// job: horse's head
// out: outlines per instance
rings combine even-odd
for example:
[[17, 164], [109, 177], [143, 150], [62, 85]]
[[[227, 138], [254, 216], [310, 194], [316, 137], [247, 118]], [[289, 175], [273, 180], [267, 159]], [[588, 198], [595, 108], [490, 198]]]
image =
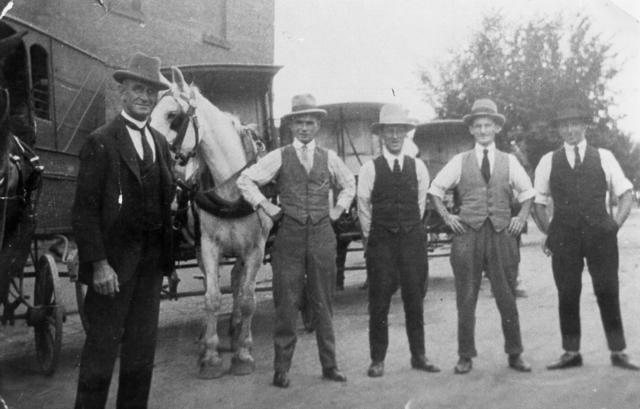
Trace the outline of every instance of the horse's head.
[[201, 95], [197, 87], [187, 84], [180, 70], [172, 66], [172, 81], [170, 89], [159, 95], [158, 102], [151, 116], [151, 126], [165, 135], [179, 161], [186, 162], [193, 158], [201, 163], [205, 162], [217, 186], [226, 181], [246, 165], [255, 155], [255, 145], [248, 128], [242, 125], [236, 117], [220, 110]]

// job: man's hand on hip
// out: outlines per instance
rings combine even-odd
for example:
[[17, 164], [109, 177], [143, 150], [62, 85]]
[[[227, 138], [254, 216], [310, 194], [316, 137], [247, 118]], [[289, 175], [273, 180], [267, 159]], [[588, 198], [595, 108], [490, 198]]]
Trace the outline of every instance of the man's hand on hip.
[[263, 210], [272, 220], [277, 221], [282, 217], [282, 209], [278, 206], [265, 199], [259, 203], [258, 208]]
[[106, 260], [101, 260], [93, 263], [93, 287], [96, 292], [102, 295], [107, 295], [112, 297], [119, 292], [119, 281], [116, 273]]
[[449, 213], [445, 218], [444, 220], [447, 225], [457, 234], [463, 234], [466, 230], [464, 226], [461, 221], [460, 217], [458, 215], [452, 214]]
[[525, 225], [525, 221], [521, 220], [521, 218], [519, 217], [512, 217], [510, 221], [509, 225], [507, 229], [508, 233], [514, 236], [518, 236], [522, 231]]
[[330, 209], [329, 215], [331, 221], [335, 221], [339, 219], [339, 218], [342, 214], [344, 212], [344, 208], [342, 206], [338, 205]]

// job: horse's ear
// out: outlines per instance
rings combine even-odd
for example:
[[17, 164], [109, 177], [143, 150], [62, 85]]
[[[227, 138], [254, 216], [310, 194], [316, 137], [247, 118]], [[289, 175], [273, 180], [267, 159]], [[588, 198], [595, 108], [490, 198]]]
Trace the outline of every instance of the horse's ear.
[[172, 66], [171, 69], [173, 82], [177, 85], [179, 90], [184, 92], [187, 87], [184, 77], [182, 73], [177, 66]]
[[161, 72], [160, 74], [160, 82], [161, 82], [165, 84], [171, 88], [172, 82], [167, 79]]

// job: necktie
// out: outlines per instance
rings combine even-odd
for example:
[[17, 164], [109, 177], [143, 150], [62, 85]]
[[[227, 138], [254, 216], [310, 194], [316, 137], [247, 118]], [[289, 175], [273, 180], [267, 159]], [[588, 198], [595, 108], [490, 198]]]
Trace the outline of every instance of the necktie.
[[393, 173], [400, 173], [401, 171], [398, 159], [395, 159], [394, 162], [393, 169]]
[[302, 164], [305, 169], [308, 172], [306, 173], [310, 172], [311, 166], [309, 159], [309, 151], [308, 147], [305, 143], [301, 148]]
[[579, 149], [577, 145], [575, 146], [574, 147], [574, 152], [575, 156], [574, 163], [574, 170], [578, 169], [578, 168], [581, 164], [580, 154], [579, 153]]
[[152, 166], [154, 161], [153, 158], [153, 153], [149, 144], [147, 140], [145, 131], [146, 125], [142, 127], [138, 127], [137, 125], [132, 122], [125, 119], [126, 126], [139, 132], [141, 136], [141, 142], [143, 150], [143, 162], [146, 167]]
[[483, 153], [483, 157], [481, 165], [481, 173], [486, 183], [489, 183], [490, 177], [490, 166], [488, 158], [488, 150], [484, 148]]

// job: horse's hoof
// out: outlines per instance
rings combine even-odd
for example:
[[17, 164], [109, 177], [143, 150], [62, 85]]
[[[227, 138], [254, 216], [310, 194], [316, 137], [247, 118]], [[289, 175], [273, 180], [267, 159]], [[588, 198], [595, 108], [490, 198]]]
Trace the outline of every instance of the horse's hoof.
[[255, 368], [255, 363], [253, 359], [246, 360], [242, 360], [233, 356], [231, 366], [231, 372], [236, 376], [242, 376], [250, 374], [254, 372]]
[[226, 373], [221, 362], [218, 364], [212, 364], [204, 362], [201, 362], [198, 377], [202, 379], [214, 379], [222, 377]]

